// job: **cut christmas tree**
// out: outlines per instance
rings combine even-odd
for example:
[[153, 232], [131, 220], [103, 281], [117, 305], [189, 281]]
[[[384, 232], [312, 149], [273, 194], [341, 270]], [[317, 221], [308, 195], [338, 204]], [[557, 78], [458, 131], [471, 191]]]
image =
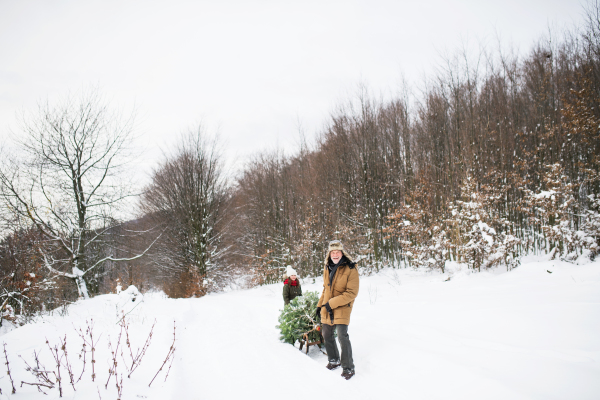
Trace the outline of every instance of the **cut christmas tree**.
[[283, 309], [278, 319], [279, 323], [278, 327], [281, 332], [281, 340], [287, 343], [293, 344], [297, 341], [302, 340], [304, 334], [308, 334], [308, 342], [315, 342], [320, 340], [320, 319], [316, 315], [316, 311], [319, 295], [317, 292], [306, 292], [303, 296], [299, 296], [295, 298], [287, 305]]

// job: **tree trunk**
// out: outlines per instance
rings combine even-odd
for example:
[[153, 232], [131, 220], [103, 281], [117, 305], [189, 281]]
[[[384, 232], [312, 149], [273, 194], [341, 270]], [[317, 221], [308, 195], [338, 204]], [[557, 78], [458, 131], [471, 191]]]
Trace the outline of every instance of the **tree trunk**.
[[74, 280], [77, 286], [79, 298], [88, 299], [89, 299], [89, 294], [85, 280], [82, 271], [76, 267], [73, 267], [73, 275], [75, 275]]

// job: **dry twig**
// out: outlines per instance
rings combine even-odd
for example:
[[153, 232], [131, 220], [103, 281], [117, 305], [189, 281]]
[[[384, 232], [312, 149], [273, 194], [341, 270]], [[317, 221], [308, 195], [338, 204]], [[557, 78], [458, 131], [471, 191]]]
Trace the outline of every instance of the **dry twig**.
[[142, 360], [150, 344], [153, 334], [153, 330], [156, 323], [156, 319], [152, 326], [148, 336], [144, 344], [141, 349], [138, 348], [134, 356], [131, 343], [128, 332], [128, 326], [123, 316], [122, 323], [122, 327], [124, 328], [126, 337], [126, 344], [129, 350], [129, 354], [131, 359], [131, 366], [128, 366], [123, 356], [123, 361], [128, 372], [128, 378], [130, 378], [133, 373], [141, 363]]
[[[158, 375], [162, 370], [165, 365], [169, 360], [172, 357], [174, 357], [175, 347], [176, 333], [176, 329], [175, 320], [174, 322], [173, 341], [168, 352], [166, 357], [161, 366], [149, 384], [149, 388], [153, 382]], [[170, 365], [165, 378], [165, 382], [168, 375], [169, 370], [170, 372]]]
[[56, 366], [57, 370], [51, 372], [55, 375], [59, 390], [59, 397], [62, 397], [63, 392], [62, 389], [61, 367], [63, 355], [59, 355], [59, 351], [58, 346], [55, 345], [54, 348], [51, 347], [46, 337], [46, 343], [56, 363]]
[[[82, 339], [84, 343], [84, 347], [82, 351], [84, 356], [84, 371], [85, 369], [85, 354], [87, 351], [86, 347], [89, 346], [90, 348], [91, 355], [92, 375], [91, 375], [93, 383], [96, 377], [95, 370], [95, 365], [96, 361], [95, 358], [95, 354], [96, 346], [101, 336], [94, 342], [93, 335], [94, 322], [92, 318], [90, 323], [86, 320], [87, 327], [85, 333], [79, 328], [78, 334]], [[89, 335], [89, 341], [87, 338]], [[83, 370], [82, 373], [83, 376]]]
[[75, 388], [75, 384], [74, 375], [72, 371], [72, 367], [70, 362], [69, 362], [67, 350], [67, 340], [66, 333], [63, 341], [63, 339], [59, 339], [60, 341], [61, 349], [63, 353], [65, 362], [64, 361], [64, 366], [67, 370], [68, 376], [69, 374], [70, 383], [72, 386], [74, 391], [76, 390]]
[[36, 363], [36, 367], [31, 367], [23, 357], [19, 356], [22, 359], [26, 366], [26, 371], [31, 372], [35, 377], [37, 381], [36, 383], [29, 383], [22, 381], [21, 386], [25, 384], [37, 387], [38, 391], [47, 394], [39, 386], [45, 387], [51, 389], [55, 387], [55, 383], [50, 379], [49, 374], [53, 372], [47, 371], [44, 366], [40, 363], [38, 355], [34, 349], [34, 359]]
[[111, 352], [112, 360], [112, 364], [110, 369], [109, 367], [109, 375], [107, 381], [105, 385], [105, 389], [107, 389], [110, 379], [114, 375], [118, 386], [117, 368], [118, 364], [117, 360], [119, 348], [123, 331], [123, 327], [122, 325], [118, 336], [115, 349], [113, 351], [112, 344], [110, 338], [108, 345]]
[[5, 364], [7, 368], [7, 373], [9, 377], [11, 383], [12, 389], [12, 394], [14, 394], [17, 392], [16, 391], [11, 373], [6, 348], [6, 343], [3, 343], [3, 346], [5, 358], [6, 361]]

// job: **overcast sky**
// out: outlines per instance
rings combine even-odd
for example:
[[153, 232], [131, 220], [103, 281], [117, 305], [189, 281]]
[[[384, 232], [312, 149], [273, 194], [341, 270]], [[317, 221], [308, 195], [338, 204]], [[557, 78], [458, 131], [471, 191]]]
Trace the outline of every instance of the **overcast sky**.
[[513, 43], [525, 52], [550, 26], [572, 27], [583, 19], [581, 2], [574, 0], [530, 0], [336, 1], [320, 0], [278, 1], [234, 0], [205, 1], [47, 0], [0, 0], [0, 139], [5, 139], [9, 130], [19, 133], [15, 115], [21, 110], [33, 110], [39, 100], [51, 100], [96, 84], [114, 106], [129, 110], [135, 105], [137, 112], [137, 133], [142, 137], [146, 152], [137, 169], [147, 174], [160, 157], [161, 149], [172, 144], [180, 133], [202, 121], [210, 132], [219, 131], [229, 160], [238, 160], [237, 169], [251, 154], [280, 147], [291, 153], [298, 142], [298, 125], [300, 121], [308, 138], [312, 139], [326, 121], [331, 111], [355, 91], [360, 82], [366, 83], [373, 92], [388, 94], [397, 91], [403, 74], [413, 87], [418, 87], [423, 77], [439, 60], [439, 53], [459, 47], [463, 41], [494, 43], [497, 31], [505, 44]]

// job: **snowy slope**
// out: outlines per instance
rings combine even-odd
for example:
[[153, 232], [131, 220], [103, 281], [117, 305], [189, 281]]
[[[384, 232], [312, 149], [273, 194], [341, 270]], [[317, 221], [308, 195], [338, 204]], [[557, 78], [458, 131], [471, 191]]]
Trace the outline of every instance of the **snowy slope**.
[[[147, 356], [131, 379], [123, 378], [123, 399], [282, 399], [302, 399], [325, 396], [352, 399], [596, 399], [600, 398], [600, 262], [578, 265], [527, 258], [520, 267], [508, 273], [500, 270], [471, 274], [466, 271], [453, 271], [451, 281], [445, 281], [449, 274], [415, 272], [411, 270], [386, 270], [374, 276], [361, 278], [361, 287], [352, 316], [350, 332], [357, 375], [348, 382], [339, 377], [341, 370], [326, 371], [326, 356], [314, 348], [308, 356], [289, 345], [278, 342], [277, 318], [282, 305], [281, 284], [208, 296], [198, 299], [167, 299], [159, 295], [146, 295], [143, 302], [131, 302], [128, 294], [102, 296], [73, 305], [66, 317], [52, 316], [0, 336], [0, 343], [6, 342], [15, 383], [32, 380], [17, 354], [29, 360], [34, 349], [44, 349], [44, 336], [53, 343], [66, 333], [74, 354], [79, 341], [73, 327], [85, 326], [86, 319], [94, 318], [97, 332], [103, 331], [97, 358], [99, 379], [93, 384], [87, 375], [74, 391], [65, 388], [65, 399], [115, 399], [116, 393], [113, 380], [105, 390], [109, 356], [106, 339], [117, 337], [119, 309], [132, 310], [129, 316], [133, 346], [141, 346], [154, 320], [158, 322]], [[56, 389], [44, 396], [31, 387], [17, 388], [17, 394], [11, 396], [9, 379], [3, 373], [0, 377], [1, 399], [59, 398]], [[149, 389], [148, 384], [166, 356], [173, 334], [173, 321], [177, 324], [175, 360], [166, 383], [163, 371]], [[303, 282], [303, 290], [321, 290], [321, 283]]]

